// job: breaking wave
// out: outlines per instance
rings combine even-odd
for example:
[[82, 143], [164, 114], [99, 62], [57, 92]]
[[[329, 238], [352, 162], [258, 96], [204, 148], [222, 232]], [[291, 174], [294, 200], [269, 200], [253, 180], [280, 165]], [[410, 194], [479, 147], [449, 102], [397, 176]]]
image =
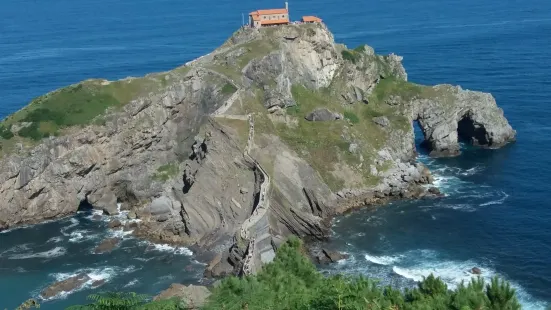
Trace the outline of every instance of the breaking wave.
[[66, 249], [63, 247], [56, 247], [52, 249], [47, 251], [36, 253], [27, 253], [15, 254], [8, 257], [8, 259], [13, 260], [21, 259], [40, 258], [52, 258], [62, 256], [66, 254]]

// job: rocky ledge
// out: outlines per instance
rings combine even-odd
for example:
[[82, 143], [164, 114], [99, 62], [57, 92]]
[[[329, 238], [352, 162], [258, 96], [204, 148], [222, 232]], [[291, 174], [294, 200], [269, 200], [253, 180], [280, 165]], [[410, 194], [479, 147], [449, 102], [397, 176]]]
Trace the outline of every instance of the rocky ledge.
[[[427, 168], [415, 162], [414, 121], [419, 123], [432, 156], [457, 156], [460, 152], [458, 141], [462, 139], [480, 147], [497, 148], [515, 139], [515, 133], [490, 94], [467, 90], [451, 85], [425, 86], [409, 82], [399, 55], [382, 56], [366, 45], [351, 49], [335, 42], [331, 33], [322, 23], [239, 30], [222, 46], [210, 54], [171, 71], [117, 81], [89, 80], [41, 96], [0, 124], [0, 200], [0, 230], [68, 215], [90, 205], [109, 214], [116, 214], [119, 206], [142, 220], [135, 234], [151, 240], [188, 245], [206, 257], [216, 257], [209, 266], [209, 274], [252, 273], [274, 257], [274, 251], [289, 234], [318, 239], [326, 239], [331, 216], [355, 207], [397, 199], [439, 196], [436, 189], [427, 190], [432, 178]], [[115, 239], [97, 250], [102, 252], [117, 244]]]

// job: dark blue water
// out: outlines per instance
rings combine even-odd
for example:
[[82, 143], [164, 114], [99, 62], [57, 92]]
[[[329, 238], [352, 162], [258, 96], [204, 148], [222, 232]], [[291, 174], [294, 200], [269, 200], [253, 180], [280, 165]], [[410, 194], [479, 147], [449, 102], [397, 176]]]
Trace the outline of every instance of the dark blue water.
[[[551, 106], [551, 3], [543, 0], [514, 0], [497, 2], [493, 0], [385, 0], [380, 2], [312, 0], [290, 2], [291, 16], [295, 19], [307, 14], [316, 14], [323, 18], [338, 40], [352, 47], [366, 42], [382, 54], [392, 52], [402, 55], [411, 81], [428, 84], [445, 83], [461, 84], [465, 88], [492, 92], [518, 134], [518, 143], [498, 151], [466, 150], [460, 158], [435, 161], [422, 157], [436, 172], [439, 186], [449, 195], [441, 200], [394, 204], [373, 212], [359, 212], [340, 219], [334, 228], [336, 242], [353, 257], [334, 268], [373, 275], [385, 281], [406, 286], [431, 271], [441, 276], [452, 286], [469, 275], [464, 272], [475, 266], [481, 267], [486, 275], [499, 275], [511, 280], [520, 292], [525, 309], [543, 309], [545, 301], [551, 301], [551, 208], [550, 187], [547, 176], [551, 173]], [[53, 89], [89, 78], [115, 79], [170, 69], [210, 51], [222, 43], [241, 23], [241, 14], [260, 8], [282, 6], [278, 1], [208, 1], [155, 0], [84, 1], [52, 0], [48, 1], [6, 0], [0, 13], [0, 116], [5, 116], [24, 106], [30, 99]], [[172, 281], [192, 281], [198, 277], [196, 268], [184, 268], [193, 262], [184, 254], [175, 255], [173, 266], [164, 263], [166, 252], [154, 251], [145, 254], [146, 245], [131, 239], [125, 240], [121, 248], [106, 256], [90, 256], [89, 252], [100, 239], [70, 243], [72, 230], [88, 229], [90, 234], [106, 234], [102, 223], [78, 218], [0, 234], [0, 306], [11, 308], [27, 297], [33, 296], [51, 280], [73, 274], [84, 267], [89, 274], [108, 279], [107, 289], [122, 288], [137, 279], [141, 283], [127, 289], [153, 294]], [[67, 304], [79, 302], [93, 289], [86, 288], [63, 299], [44, 303], [43, 309], [58, 309]], [[152, 258], [147, 263], [135, 258]], [[162, 279], [173, 274], [177, 279]], [[60, 231], [76, 222], [80, 223], [65, 230]]]

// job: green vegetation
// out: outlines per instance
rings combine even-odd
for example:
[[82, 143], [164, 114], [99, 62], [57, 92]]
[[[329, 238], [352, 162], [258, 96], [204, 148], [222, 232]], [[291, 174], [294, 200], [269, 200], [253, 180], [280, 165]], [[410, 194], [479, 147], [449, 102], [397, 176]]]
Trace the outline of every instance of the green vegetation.
[[148, 299], [146, 295], [141, 295], [134, 293], [105, 293], [101, 294], [93, 294], [87, 297], [92, 303], [85, 305], [78, 305], [67, 308], [67, 310], [180, 310], [187, 309], [182, 301], [176, 299], [148, 302], [147, 299]]
[[[287, 114], [296, 116], [297, 123], [295, 127], [284, 124], [274, 124], [273, 128], [266, 128], [266, 132], [271, 133], [275, 132], [286, 144], [294, 150], [319, 172], [325, 182], [334, 190], [340, 190], [346, 185], [372, 185], [377, 183], [379, 178], [370, 174], [369, 163], [379, 149], [384, 145], [387, 133], [372, 122], [370, 117], [365, 117], [366, 112], [373, 109], [370, 105], [360, 104], [345, 106], [341, 105], [340, 100], [328, 89], [313, 91], [295, 84], [292, 88], [292, 94], [297, 104], [287, 109]], [[313, 110], [324, 106], [334, 112], [342, 113], [348, 121], [320, 122], [311, 122], [304, 119], [307, 114]], [[342, 168], [335, 165], [343, 162], [359, 171], [363, 178], [362, 180], [352, 180], [346, 175], [341, 175]], [[357, 140], [367, 142], [359, 147], [357, 155], [349, 152], [350, 144], [343, 140], [343, 134], [354, 135]], [[363, 157], [364, 163], [360, 168]], [[353, 181], [357, 183], [349, 184]]]
[[345, 119], [349, 120], [350, 122], [354, 124], [357, 124], [361, 121], [360, 120], [357, 115], [353, 112], [349, 111], [345, 111], [344, 114]]
[[7, 128], [3, 125], [0, 125], [0, 137], [1, 137], [6, 140], [7, 140], [11, 139], [14, 135], [11, 131], [11, 130]]
[[361, 56], [357, 54], [358, 53], [353, 50], [345, 50], [341, 51], [342, 58], [353, 63], [356, 64], [359, 60]]
[[[59, 134], [62, 129], [74, 126], [84, 126], [91, 123], [102, 124], [105, 120], [98, 119], [109, 108], [120, 108], [134, 99], [147, 94], [160, 91], [168, 86], [171, 80], [178, 76], [186, 74], [190, 69], [186, 67], [181, 67], [167, 73], [150, 74], [142, 78], [130, 78], [113, 82], [102, 80], [89, 80], [54, 91], [35, 99], [23, 109], [8, 117], [0, 123], [0, 136], [5, 140], [9, 140], [16, 134], [20, 137], [36, 141], [46, 137]], [[15, 132], [10, 131], [11, 126], [17, 123], [30, 123]]]
[[360, 53], [365, 52], [365, 45], [361, 45], [355, 48], [354, 47], [354, 51]]
[[177, 175], [179, 171], [179, 167], [177, 163], [169, 163], [171, 164], [166, 164], [159, 167], [158, 168], [156, 173], [154, 174], [153, 179], [161, 181], [166, 181], [173, 177]]
[[[320, 310], [362, 310], [366, 309], [391, 310], [515, 310], [521, 309], [514, 289], [505, 281], [494, 278], [487, 284], [479, 277], [452, 290], [440, 279], [431, 275], [422, 281], [414, 288], [403, 291], [388, 286], [382, 287], [375, 281], [362, 276], [352, 277], [337, 275], [324, 277], [304, 254], [302, 242], [293, 236], [278, 249], [276, 257], [272, 263], [266, 265], [257, 275], [242, 278], [232, 277], [225, 278], [213, 291], [202, 310]], [[71, 307], [67, 310], [84, 309], [89, 310], [170, 310], [185, 309], [183, 302], [175, 299], [163, 301], [147, 302], [145, 296], [132, 293], [107, 293], [90, 295], [91, 304]]]
[[230, 83], [226, 83], [221, 90], [223, 94], [234, 94], [237, 89], [234, 85]]
[[481, 278], [460, 286], [455, 290], [449, 290], [441, 280], [430, 275], [415, 288], [404, 292], [390, 287], [380, 287], [376, 281], [362, 277], [347, 277], [340, 275], [328, 277], [322, 276], [311, 262], [301, 254], [301, 243], [298, 239], [292, 238], [280, 248], [273, 263], [269, 264], [256, 276], [240, 279], [233, 277], [223, 280], [220, 286], [215, 288], [204, 310], [225, 309], [272, 309], [315, 310], [332, 309], [346, 310], [375, 309], [432, 310], [445, 309], [456, 310], [479, 309], [512, 310], [520, 309], [514, 290], [505, 282], [494, 279], [487, 286]]

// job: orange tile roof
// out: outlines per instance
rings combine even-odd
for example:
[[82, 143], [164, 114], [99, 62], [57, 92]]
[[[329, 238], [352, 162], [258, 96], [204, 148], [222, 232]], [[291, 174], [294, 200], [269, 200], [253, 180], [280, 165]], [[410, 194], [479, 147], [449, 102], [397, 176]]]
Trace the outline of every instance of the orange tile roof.
[[289, 19], [279, 19], [277, 20], [263, 20], [261, 21], [261, 25], [269, 25], [280, 24], [284, 24], [289, 23]]
[[263, 9], [265, 10], [260, 10], [254, 11], [249, 14], [250, 16], [259, 15], [265, 15], [284, 14], [288, 14], [288, 10], [286, 9]]
[[253, 21], [260, 21], [260, 16], [257, 14], [251, 14], [250, 16], [252, 17]]
[[319, 18], [315, 16], [303, 16], [302, 19], [303, 22], [322, 22], [322, 19]]

